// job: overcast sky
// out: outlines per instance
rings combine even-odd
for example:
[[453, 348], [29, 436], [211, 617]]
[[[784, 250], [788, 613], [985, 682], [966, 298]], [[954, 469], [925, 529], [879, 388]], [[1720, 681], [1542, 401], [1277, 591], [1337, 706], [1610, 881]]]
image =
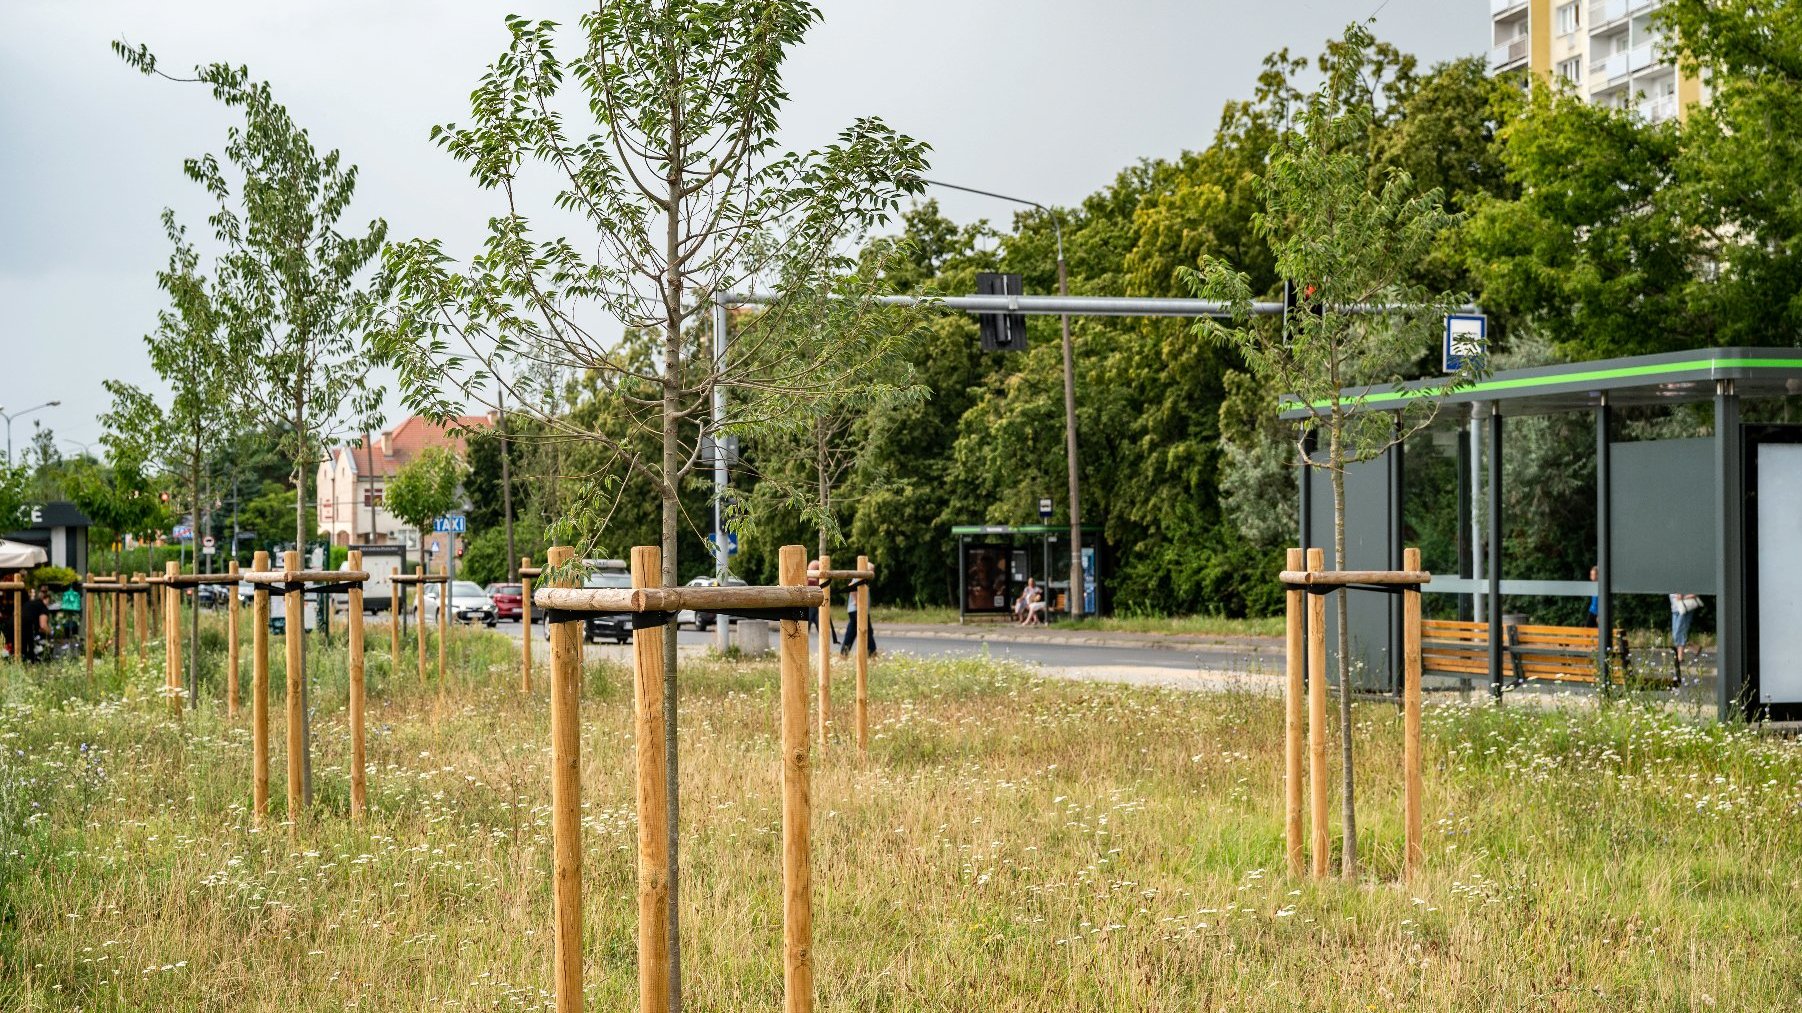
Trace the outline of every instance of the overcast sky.
[[[158, 217], [166, 205], [202, 235], [209, 204], [180, 170], [183, 157], [221, 149], [229, 118], [202, 89], [140, 77], [109, 52], [114, 38], [149, 44], [170, 71], [217, 59], [246, 64], [273, 87], [322, 148], [338, 147], [363, 170], [352, 223], [385, 216], [392, 236], [439, 235], [453, 252], [468, 252], [494, 206], [426, 136], [431, 125], [467, 117], [466, 95], [503, 43], [505, 11], [573, 23], [587, 5], [566, 0], [318, 0], [280, 4], [187, 0], [5, 0], [0, 5], [0, 410], [13, 412], [56, 398], [63, 403], [13, 424], [14, 449], [27, 442], [38, 419], [67, 441], [95, 442], [108, 377], [156, 388], [141, 342], [164, 301], [153, 276], [169, 255]], [[931, 144], [934, 177], [1051, 203], [1073, 203], [1134, 161], [1206, 146], [1225, 101], [1249, 95], [1261, 57], [1280, 46], [1310, 55], [1349, 21], [1378, 12], [1377, 33], [1430, 63], [1486, 48], [1489, 17], [1480, 0], [818, 0], [826, 19], [788, 62], [784, 140], [789, 147], [818, 146], [857, 116], [872, 114]], [[982, 198], [942, 191], [940, 201], [953, 218], [1009, 221], [1013, 209]]]

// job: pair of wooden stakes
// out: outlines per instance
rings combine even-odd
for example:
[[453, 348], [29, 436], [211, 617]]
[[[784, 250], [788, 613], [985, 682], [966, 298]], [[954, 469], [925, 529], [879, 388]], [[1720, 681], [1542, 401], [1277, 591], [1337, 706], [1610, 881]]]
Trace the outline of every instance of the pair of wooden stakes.
[[1328, 874], [1330, 846], [1328, 827], [1326, 594], [1359, 590], [1402, 594], [1403, 664], [1404, 877], [1411, 878], [1418, 872], [1423, 854], [1421, 752], [1420, 748], [1422, 651], [1420, 586], [1431, 581], [1431, 575], [1421, 569], [1419, 549], [1406, 548], [1401, 571], [1326, 571], [1322, 548], [1287, 549], [1286, 568], [1279, 576], [1286, 589], [1285, 778], [1286, 857], [1291, 874], [1299, 876], [1307, 872], [1303, 832], [1303, 707], [1306, 700], [1307, 781], [1310, 793], [1312, 875], [1322, 878]]
[[[559, 581], [530, 593], [527, 600], [546, 610], [551, 633], [552, 824], [554, 853], [554, 994], [557, 1013], [576, 1013], [582, 1009], [582, 878], [579, 691], [582, 672], [582, 621], [591, 613], [634, 613], [634, 729], [638, 825], [638, 956], [640, 1013], [662, 1013], [669, 1005], [669, 850], [668, 846], [663, 664], [666, 629], [678, 612], [690, 609], [746, 618], [779, 620], [784, 1011], [806, 1013], [813, 1009], [810, 753], [806, 687], [809, 611], [821, 609], [821, 735], [824, 742], [829, 673], [828, 594], [824, 586], [809, 586], [805, 549], [793, 544], [780, 548], [778, 586], [661, 587], [661, 551], [644, 545], [631, 551], [632, 588], [576, 588]], [[875, 575], [862, 557], [857, 571], [832, 571], [826, 558], [812, 575], [823, 583], [835, 579], [867, 581]], [[867, 652], [858, 665], [858, 743], [866, 744]], [[860, 585], [859, 646], [868, 641], [868, 592]], [[552, 547], [548, 567], [554, 571], [572, 560], [571, 547]]]

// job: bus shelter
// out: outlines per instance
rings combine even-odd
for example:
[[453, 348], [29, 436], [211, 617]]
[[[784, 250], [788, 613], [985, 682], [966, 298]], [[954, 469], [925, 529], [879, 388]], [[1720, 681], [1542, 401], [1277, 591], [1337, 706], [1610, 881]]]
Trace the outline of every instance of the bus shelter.
[[[1043, 588], [1049, 613], [1067, 615], [1070, 610], [1070, 548], [1068, 527], [1045, 524], [1028, 525], [958, 525], [951, 529], [958, 542], [958, 596], [960, 623], [974, 617], [1010, 615], [1028, 578]], [[1106, 562], [1098, 526], [1083, 525], [1083, 612], [1090, 615], [1107, 612], [1108, 599], [1105, 593]]]
[[[1719, 716], [1802, 721], [1802, 565], [1802, 425], [1741, 421], [1743, 403], [1802, 395], [1802, 350], [1735, 346], [1501, 371], [1452, 393], [1441, 393], [1439, 379], [1343, 391], [1363, 411], [1399, 412], [1405, 405], [1431, 399], [1463, 428], [1458, 437], [1458, 574], [1436, 575], [1423, 593], [1461, 595], [1461, 610], [1501, 630], [1508, 596], [1595, 597], [1597, 627], [1612, 628], [1615, 595], [1689, 593], [1713, 598], [1718, 639], [1716, 701]], [[1587, 413], [1593, 421], [1595, 580], [1510, 580], [1503, 546], [1506, 419], [1554, 413]], [[1350, 466], [1346, 474], [1346, 567], [1400, 569], [1408, 482], [1402, 445], [1374, 460]], [[1399, 685], [1400, 613], [1389, 595], [1352, 597], [1348, 613], [1353, 667], [1363, 672], [1361, 688], [1385, 691]], [[1712, 407], [1712, 434], [1698, 438], [1625, 440], [1614, 413], [1621, 408], [1706, 403]], [[1333, 545], [1330, 485], [1313, 467], [1300, 468], [1299, 524], [1302, 546]], [[1492, 685], [1503, 684], [1502, 637], [1490, 636], [1488, 656]], [[1326, 409], [1289, 400], [1280, 405], [1282, 418], [1295, 420]], [[1597, 664], [1607, 665], [1605, 638]]]

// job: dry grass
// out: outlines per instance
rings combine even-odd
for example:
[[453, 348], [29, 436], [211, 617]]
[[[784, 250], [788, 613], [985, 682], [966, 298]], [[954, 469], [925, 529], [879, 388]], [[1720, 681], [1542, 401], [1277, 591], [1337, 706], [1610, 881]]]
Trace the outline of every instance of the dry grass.
[[[1793, 1009], [1802, 993], [1802, 754], [1794, 745], [1686, 723], [1629, 704], [1586, 714], [1440, 707], [1428, 710], [1428, 874], [1412, 888], [1394, 882], [1399, 858], [1399, 722], [1390, 706], [1358, 707], [1368, 880], [1355, 886], [1290, 880], [1280, 869], [1280, 705], [1254, 695], [1199, 695], [1051, 682], [990, 663], [884, 658], [874, 671], [875, 739], [867, 768], [840, 742], [815, 758], [816, 956], [823, 1010], [1602, 1009]], [[178, 725], [161, 716], [149, 667], [90, 693], [77, 670], [7, 678], [0, 730], [0, 1010], [388, 1010], [549, 1008], [548, 738], [545, 696], [519, 697], [508, 644], [474, 633], [459, 659], [465, 684], [435, 719], [433, 697], [372, 661], [371, 821], [347, 822], [341, 676], [321, 680], [317, 815], [259, 832], [248, 826], [248, 730], [207, 708]], [[688, 664], [683, 676], [684, 959], [690, 1010], [775, 1010], [780, 1000], [774, 665]], [[583, 705], [589, 1009], [630, 1009], [635, 989], [632, 752], [626, 672], [597, 666], [588, 677]]]

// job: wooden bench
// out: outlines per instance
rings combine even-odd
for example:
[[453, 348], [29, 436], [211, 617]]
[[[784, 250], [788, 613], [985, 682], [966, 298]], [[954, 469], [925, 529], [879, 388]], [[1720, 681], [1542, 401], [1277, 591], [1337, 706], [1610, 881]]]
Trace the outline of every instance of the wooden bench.
[[[1504, 626], [1508, 638], [1503, 646], [1506, 673], [1519, 685], [1529, 679], [1546, 681], [1596, 683], [1599, 633], [1594, 628], [1533, 625]], [[1423, 674], [1487, 678], [1489, 674], [1489, 623], [1476, 621], [1422, 620]], [[1613, 682], [1621, 685], [1627, 666], [1627, 645], [1624, 635], [1617, 628], [1610, 656]]]

